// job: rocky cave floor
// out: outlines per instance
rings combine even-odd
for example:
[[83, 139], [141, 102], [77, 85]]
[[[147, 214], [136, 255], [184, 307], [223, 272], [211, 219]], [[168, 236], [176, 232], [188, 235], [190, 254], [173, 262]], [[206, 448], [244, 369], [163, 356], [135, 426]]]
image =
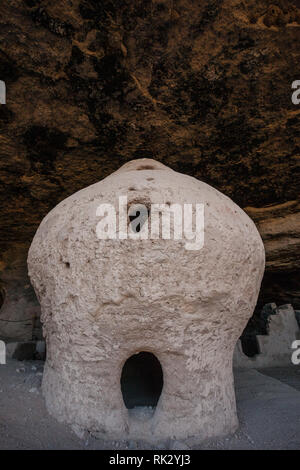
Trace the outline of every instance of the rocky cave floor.
[[41, 391], [41, 386], [43, 367], [43, 361], [19, 361], [10, 359], [7, 364], [0, 366], [0, 449], [116, 449], [120, 450], [151, 449], [183, 450], [192, 449], [300, 449], [300, 366], [278, 367], [259, 370], [235, 370], [235, 383], [240, 426], [238, 432], [224, 438], [199, 444], [195, 438], [184, 441], [175, 441], [163, 442], [155, 447], [129, 440], [119, 441], [106, 441], [95, 438], [88, 434], [80, 438], [67, 426], [59, 423], [47, 413]]

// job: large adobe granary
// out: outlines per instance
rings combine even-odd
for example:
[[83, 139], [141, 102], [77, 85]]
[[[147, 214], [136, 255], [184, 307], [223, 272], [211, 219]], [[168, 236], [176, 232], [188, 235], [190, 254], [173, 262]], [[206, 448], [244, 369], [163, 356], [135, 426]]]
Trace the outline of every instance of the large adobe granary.
[[[235, 345], [254, 309], [264, 269], [264, 246], [255, 225], [245, 213], [227, 197], [208, 185], [192, 177], [178, 173], [153, 160], [143, 159], [129, 162], [107, 178], [76, 193], [59, 204], [43, 220], [32, 243], [28, 256], [29, 274], [41, 304], [43, 328], [47, 344], [47, 358], [43, 384], [43, 390], [48, 408], [58, 419], [91, 431], [115, 438], [133, 437], [153, 440], [175, 436], [179, 438], [195, 435], [205, 438], [223, 434], [237, 428], [237, 421], [232, 369], [232, 358]], [[155, 239], [99, 239], [96, 231], [100, 204], [111, 204], [118, 216], [120, 196], [127, 196], [129, 206], [133, 203], [146, 205], [150, 220], [152, 204], [163, 204], [170, 207], [174, 204], [204, 204], [204, 246], [198, 250], [186, 250], [186, 240], [160, 237]]]

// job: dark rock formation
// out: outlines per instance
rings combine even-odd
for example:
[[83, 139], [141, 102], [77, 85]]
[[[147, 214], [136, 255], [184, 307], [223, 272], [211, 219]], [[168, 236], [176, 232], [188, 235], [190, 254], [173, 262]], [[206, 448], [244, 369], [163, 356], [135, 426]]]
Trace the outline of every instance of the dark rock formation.
[[[246, 210], [256, 223], [266, 244], [267, 267], [259, 302], [292, 303], [300, 309], [300, 282], [298, 269], [300, 254], [299, 169], [300, 153], [300, 107], [291, 102], [291, 83], [300, 77], [300, 2], [284, 0], [241, 1], [233, 0], [144, 0], [11, 0], [0, 3], [0, 77], [7, 85], [7, 105], [0, 105], [1, 251], [1, 287], [5, 300], [0, 313], [0, 337], [28, 340], [37, 330], [38, 309], [26, 276], [26, 253], [34, 233], [43, 216], [59, 201], [78, 190], [101, 179], [132, 158], [150, 157], [207, 182], [225, 193]], [[29, 320], [31, 325], [22, 331], [21, 325]]]

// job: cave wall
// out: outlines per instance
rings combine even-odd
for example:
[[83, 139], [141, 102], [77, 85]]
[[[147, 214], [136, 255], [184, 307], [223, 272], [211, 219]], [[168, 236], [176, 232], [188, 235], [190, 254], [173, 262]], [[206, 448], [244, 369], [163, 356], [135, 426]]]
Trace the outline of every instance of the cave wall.
[[0, 3], [0, 79], [7, 83], [7, 105], [0, 105], [0, 290], [5, 293], [5, 301], [0, 311], [0, 337], [12, 339], [39, 336], [38, 321], [39, 309], [26, 275], [26, 259], [28, 247], [41, 220], [58, 202], [78, 190], [103, 178], [132, 158], [150, 157], [204, 181], [226, 194], [244, 209], [257, 225], [265, 244], [267, 258], [266, 271], [257, 307], [271, 301], [280, 304], [290, 302], [300, 309], [300, 203], [299, 199], [300, 123], [300, 107], [291, 102], [291, 83], [300, 77], [300, 1], [208, 0], [197, 2], [190, 0], [27, 0], [7, 0]]

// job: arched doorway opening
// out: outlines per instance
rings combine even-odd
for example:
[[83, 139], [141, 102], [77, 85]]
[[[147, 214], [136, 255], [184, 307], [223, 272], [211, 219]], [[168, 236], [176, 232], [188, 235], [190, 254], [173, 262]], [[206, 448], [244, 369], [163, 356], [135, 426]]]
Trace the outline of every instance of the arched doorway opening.
[[121, 377], [121, 387], [124, 403], [129, 410], [138, 407], [150, 407], [154, 409], [157, 404], [161, 394], [163, 386], [163, 373], [161, 365], [156, 356], [149, 352], [143, 351], [128, 358], [123, 367]]

